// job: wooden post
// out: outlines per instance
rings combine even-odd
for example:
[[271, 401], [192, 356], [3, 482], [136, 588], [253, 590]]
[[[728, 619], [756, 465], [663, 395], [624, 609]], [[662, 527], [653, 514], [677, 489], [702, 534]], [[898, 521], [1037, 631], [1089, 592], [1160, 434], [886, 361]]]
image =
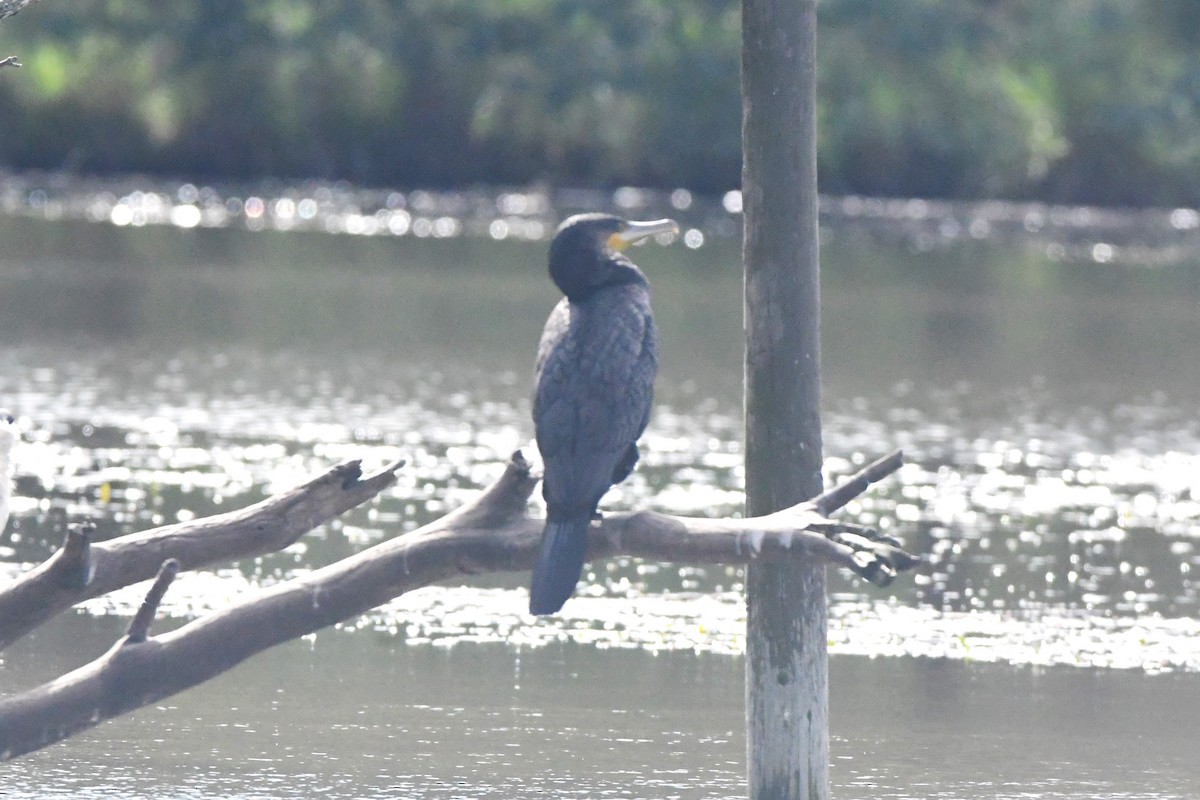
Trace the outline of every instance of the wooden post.
[[[757, 516], [820, 493], [822, 464], [819, 395], [819, 312], [815, 103], [816, 0], [742, 0], [743, 185], [746, 352], [746, 470], [747, 514]], [[753, 800], [821, 800], [829, 797], [828, 689], [825, 578], [824, 565], [795, 560], [751, 564], [747, 579], [747, 725], [749, 797]]]

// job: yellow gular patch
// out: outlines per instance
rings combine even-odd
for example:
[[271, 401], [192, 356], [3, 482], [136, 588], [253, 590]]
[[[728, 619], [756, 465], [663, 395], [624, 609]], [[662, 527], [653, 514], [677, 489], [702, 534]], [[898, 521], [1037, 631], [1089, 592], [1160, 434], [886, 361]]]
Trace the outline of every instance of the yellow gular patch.
[[610, 235], [607, 240], [607, 246], [612, 249], [618, 251], [624, 250], [628, 245], [628, 241], [618, 232]]

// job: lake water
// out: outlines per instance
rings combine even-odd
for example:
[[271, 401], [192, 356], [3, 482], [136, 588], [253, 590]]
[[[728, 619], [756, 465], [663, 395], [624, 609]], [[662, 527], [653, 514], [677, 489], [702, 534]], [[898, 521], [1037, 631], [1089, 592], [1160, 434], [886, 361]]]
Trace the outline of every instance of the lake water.
[[[825, 450], [831, 479], [898, 446], [909, 465], [846, 509], [847, 515], [894, 532], [929, 563], [884, 591], [831, 571], [833, 783], [837, 798], [1193, 798], [1200, 790], [1194, 731], [1200, 705], [1200, 216], [1189, 210], [1127, 214], [1028, 206], [885, 203], [852, 198], [825, 202], [822, 246]], [[532, 438], [528, 399], [532, 351], [556, 292], [544, 275], [545, 235], [556, 216], [574, 207], [623, 206], [629, 216], [678, 216], [687, 241], [633, 251], [651, 280], [663, 344], [657, 403], [636, 475], [608, 496], [605, 508], [649, 507], [680, 514], [734, 515], [741, 509], [741, 286], [737, 218], [716, 199], [626, 194], [364, 195], [336, 186], [237, 194], [182, 187], [156, 193], [8, 180], [0, 195], [0, 403], [21, 417], [16, 507], [0, 544], [0, 580], [51, 554], [69, 521], [91, 517], [104, 537], [245, 505], [353, 456], [372, 466], [406, 456], [398, 487], [281, 553], [178, 580], [167, 596], [164, 627], [433, 519], [496, 476], [509, 454]], [[739, 797], [743, 791], [741, 570], [617, 562], [590, 565], [586, 585], [558, 619], [535, 621], [522, 614], [525, 575], [496, 575], [418, 591], [341, 628], [269, 651], [208, 684], [1, 767], [4, 797]], [[141, 597], [140, 588], [89, 603], [8, 649], [0, 662], [0, 694], [32, 687], [107, 650]]]

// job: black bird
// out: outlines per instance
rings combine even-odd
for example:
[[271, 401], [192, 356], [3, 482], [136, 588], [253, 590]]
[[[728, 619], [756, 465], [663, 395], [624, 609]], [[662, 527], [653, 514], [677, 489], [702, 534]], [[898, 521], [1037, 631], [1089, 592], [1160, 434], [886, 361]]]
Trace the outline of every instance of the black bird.
[[606, 214], [581, 214], [562, 222], [549, 247], [549, 273], [565, 296], [548, 317], [538, 349], [533, 407], [537, 443], [544, 463], [543, 493], [547, 506], [547, 520], [530, 587], [530, 612], [539, 615], [556, 613], [573, 593], [585, 558], [588, 527], [605, 492], [630, 474], [639, 457], [636, 442], [648, 423], [658, 356], [656, 333], [649, 300], [649, 284], [640, 269], [620, 251], [632, 243], [652, 235], [678, 231], [674, 221], [631, 222]]

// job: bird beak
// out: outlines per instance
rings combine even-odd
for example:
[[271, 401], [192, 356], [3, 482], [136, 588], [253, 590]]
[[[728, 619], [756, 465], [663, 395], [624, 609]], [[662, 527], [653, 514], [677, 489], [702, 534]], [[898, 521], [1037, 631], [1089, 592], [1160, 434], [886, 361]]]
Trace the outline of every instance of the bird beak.
[[652, 236], [660, 234], [678, 234], [679, 226], [674, 220], [663, 219], [654, 221], [638, 222], [626, 222], [621, 230], [610, 235], [607, 242], [612, 249], [620, 251], [637, 242]]

